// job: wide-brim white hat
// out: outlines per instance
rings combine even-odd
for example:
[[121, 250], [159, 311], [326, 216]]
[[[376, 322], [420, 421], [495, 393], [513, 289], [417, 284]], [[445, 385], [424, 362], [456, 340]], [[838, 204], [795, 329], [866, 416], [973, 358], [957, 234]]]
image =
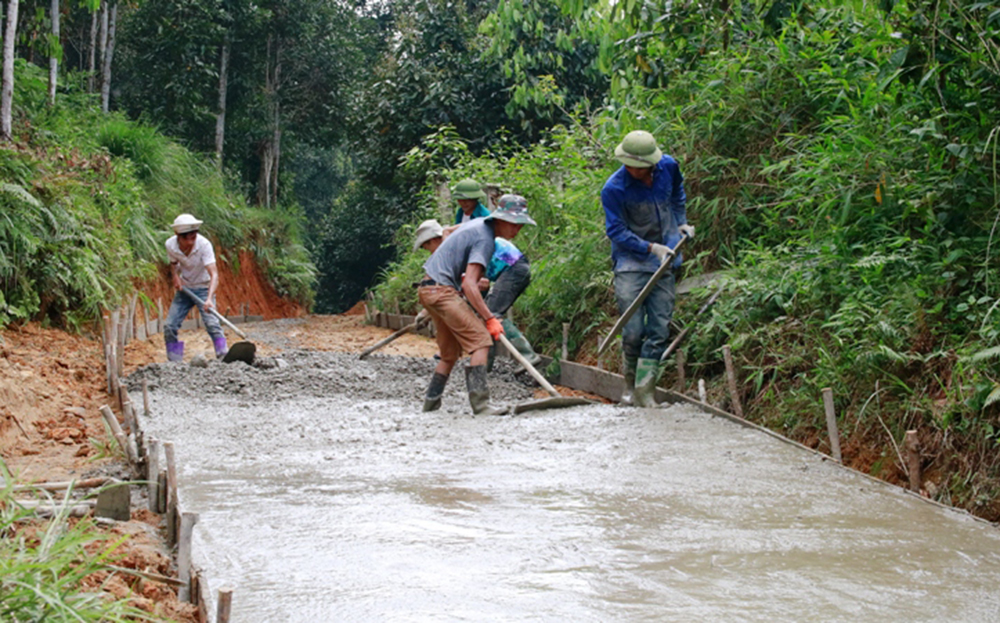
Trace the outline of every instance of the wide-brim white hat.
[[198, 231], [203, 222], [203, 221], [196, 219], [193, 215], [184, 213], [177, 216], [171, 226], [176, 234], [182, 234], [194, 231]]
[[418, 227], [413, 248], [415, 250], [419, 249], [426, 242], [435, 238], [443, 235], [443, 227], [436, 219], [424, 220]]

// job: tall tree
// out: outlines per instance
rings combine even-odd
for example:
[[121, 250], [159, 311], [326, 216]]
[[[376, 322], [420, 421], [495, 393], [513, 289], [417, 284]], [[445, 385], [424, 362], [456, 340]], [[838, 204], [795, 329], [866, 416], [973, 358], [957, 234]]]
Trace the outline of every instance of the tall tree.
[[108, 113], [110, 106], [110, 96], [112, 72], [112, 67], [116, 38], [116, 33], [118, 9], [118, 2], [115, 0], [110, 5], [108, 11], [108, 17], [107, 40], [104, 50], [101, 86], [101, 100], [102, 112]]
[[3, 41], [3, 64], [2, 87], [0, 91], [0, 134], [4, 140], [8, 141], [12, 140], [12, 107], [14, 80], [14, 60], [18, 18], [19, 0], [7, 0], [6, 23]]
[[59, 61], [62, 54], [62, 50], [60, 42], [60, 4], [59, 0], [51, 0], [50, 14], [52, 33], [52, 41], [50, 42], [49, 79], [49, 99], [50, 105], [54, 105], [55, 101]]
[[228, 84], [229, 70], [229, 62], [231, 50], [231, 36], [228, 31], [224, 38], [221, 54], [219, 72], [219, 88], [218, 109], [216, 121], [215, 146], [215, 152], [218, 164], [221, 168], [223, 161]]

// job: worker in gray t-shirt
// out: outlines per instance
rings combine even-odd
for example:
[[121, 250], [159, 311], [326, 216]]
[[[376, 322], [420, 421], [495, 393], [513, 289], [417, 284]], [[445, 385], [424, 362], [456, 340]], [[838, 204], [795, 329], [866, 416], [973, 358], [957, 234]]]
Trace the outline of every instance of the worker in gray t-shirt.
[[507, 411], [489, 406], [489, 391], [486, 379], [486, 366], [489, 349], [504, 331], [500, 322], [489, 310], [479, 289], [479, 284], [494, 253], [496, 236], [513, 239], [525, 223], [536, 224], [528, 215], [525, 201], [504, 201], [513, 195], [501, 197], [499, 207], [487, 217], [465, 223], [445, 239], [424, 265], [425, 277], [418, 285], [418, 300], [434, 321], [441, 358], [436, 367], [425, 397], [424, 411], [432, 411], [440, 408], [443, 391], [454, 365], [464, 351], [470, 353], [470, 364], [465, 370], [470, 403], [475, 414], [502, 414]]

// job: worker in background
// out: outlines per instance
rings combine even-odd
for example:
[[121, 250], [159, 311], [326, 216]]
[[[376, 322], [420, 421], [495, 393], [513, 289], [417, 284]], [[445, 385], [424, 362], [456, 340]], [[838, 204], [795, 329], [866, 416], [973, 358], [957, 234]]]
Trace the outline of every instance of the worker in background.
[[[424, 265], [425, 277], [418, 284], [418, 299], [434, 321], [440, 358], [426, 392], [423, 411], [433, 411], [440, 408], [443, 392], [453, 368], [463, 351], [470, 353], [470, 363], [466, 370], [466, 380], [470, 403], [474, 414], [503, 415], [508, 409], [491, 407], [486, 368], [490, 346], [505, 332], [501, 322], [488, 308], [480, 292], [480, 279], [484, 277], [496, 249], [495, 239], [499, 236], [511, 241], [525, 224], [535, 224], [523, 203], [505, 201], [506, 196], [501, 198], [499, 207], [487, 217], [467, 223], [445, 238]], [[427, 242], [418, 236], [419, 246]]]
[[168, 361], [183, 361], [184, 342], [178, 341], [178, 332], [187, 314], [196, 303], [182, 291], [181, 287], [186, 287], [205, 302], [205, 309], [200, 310], [202, 320], [213, 341], [216, 356], [221, 359], [229, 349], [218, 318], [208, 311], [215, 307], [215, 297], [219, 282], [219, 277], [212, 243], [198, 232], [203, 222], [188, 214], [180, 214], [171, 226], [176, 234], [165, 242], [169, 260], [173, 284], [176, 292], [168, 313], [164, 333]]
[[451, 196], [460, 204], [455, 217], [455, 225], [460, 225], [474, 219], [487, 217], [490, 213], [481, 201], [487, 197], [478, 181], [471, 178], [467, 178], [460, 181], [451, 188]]
[[[670, 260], [669, 251], [685, 236], [693, 238], [696, 230], [686, 220], [686, 196], [679, 166], [675, 159], [662, 153], [650, 132], [634, 131], [627, 134], [615, 150], [615, 158], [624, 165], [610, 176], [600, 193], [606, 220], [606, 234], [611, 241], [615, 296], [621, 313], [628, 308], [663, 261], [673, 261], [673, 270], [680, 267], [683, 258], [678, 254]], [[675, 299], [675, 276], [673, 271], [668, 271], [645, 300], [642, 306], [626, 324], [622, 334], [625, 386], [621, 402], [643, 407], [656, 406], [655, 389], [661, 372], [659, 360], [666, 347]]]

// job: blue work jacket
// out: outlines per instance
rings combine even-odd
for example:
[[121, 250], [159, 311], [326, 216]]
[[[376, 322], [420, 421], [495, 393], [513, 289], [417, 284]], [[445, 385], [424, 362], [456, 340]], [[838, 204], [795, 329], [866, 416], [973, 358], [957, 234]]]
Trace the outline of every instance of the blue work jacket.
[[[477, 205], [469, 219], [470, 221], [479, 218], [487, 217], [491, 212], [481, 203], [477, 203]], [[455, 224], [457, 225], [462, 223], [463, 212], [460, 206], [457, 210], [455, 218]]]
[[[647, 250], [650, 243], [664, 244], [672, 248], [680, 241], [679, 226], [686, 224], [686, 196], [678, 163], [670, 155], [664, 155], [654, 168], [652, 186], [648, 187], [630, 175], [623, 166], [610, 176], [600, 193], [606, 220], [606, 233], [612, 243], [613, 271], [618, 272], [655, 272], [660, 265], [658, 258]], [[682, 256], [678, 253], [674, 262], [675, 269], [681, 265]]]

